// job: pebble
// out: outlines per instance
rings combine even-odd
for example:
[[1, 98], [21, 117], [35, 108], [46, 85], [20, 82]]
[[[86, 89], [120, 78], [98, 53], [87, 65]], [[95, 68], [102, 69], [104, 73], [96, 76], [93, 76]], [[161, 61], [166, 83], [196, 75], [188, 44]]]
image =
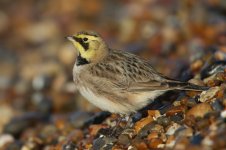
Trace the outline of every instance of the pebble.
[[218, 111], [218, 112], [223, 110], [224, 108], [223, 104], [222, 103], [219, 99], [214, 100], [211, 104], [211, 105], [213, 109], [213, 110]]
[[13, 116], [15, 112], [13, 110], [10, 106], [6, 105], [2, 105], [4, 104], [0, 105], [0, 113], [1, 117], [0, 122], [0, 133], [1, 133], [4, 127], [10, 120]]
[[191, 116], [198, 117], [202, 117], [206, 114], [212, 111], [213, 110], [210, 104], [206, 103], [201, 103], [199, 104], [198, 104], [193, 107], [186, 113], [186, 117]]
[[224, 60], [222, 61], [216, 61], [210, 64], [204, 68], [202, 69], [201, 74], [201, 79], [207, 78], [208, 77], [219, 72], [224, 72], [224, 70], [226, 67], [226, 61]]
[[14, 141], [14, 137], [12, 135], [8, 134], [1, 134], [0, 137], [0, 148], [4, 146], [6, 144], [15, 142]]
[[107, 148], [111, 149], [113, 147], [113, 143], [117, 141], [117, 139], [113, 137], [109, 137], [103, 136], [104, 137], [100, 137], [94, 140], [93, 143], [93, 150], [105, 150]]
[[33, 125], [39, 121], [42, 121], [46, 119], [46, 117], [39, 113], [35, 113], [32, 112], [28, 113], [27, 113], [21, 116], [16, 118], [12, 118], [4, 127], [3, 133], [7, 133], [11, 134], [16, 137], [20, 135], [21, 133], [22, 132], [29, 127]]
[[221, 89], [218, 87], [213, 87], [208, 90], [207, 91], [203, 91], [200, 95], [199, 101], [201, 102], [205, 102], [214, 98], [219, 91]]
[[203, 138], [203, 136], [199, 134], [195, 135], [191, 138], [191, 144], [198, 145], [202, 142]]
[[85, 125], [85, 124], [87, 121], [92, 115], [91, 113], [85, 112], [77, 111], [73, 113], [71, 113], [70, 117], [69, 115], [69, 120], [75, 128], [80, 128]]
[[175, 106], [171, 108], [171, 109], [167, 111], [166, 116], [173, 116], [177, 114], [185, 112], [186, 108], [186, 106], [181, 105], [179, 106]]
[[193, 129], [190, 127], [180, 126], [182, 127], [178, 128], [175, 132], [175, 135], [178, 137], [189, 137], [193, 136]]
[[165, 127], [169, 125], [171, 121], [170, 118], [169, 118], [165, 116], [162, 116], [157, 119], [157, 123]]
[[72, 142], [70, 142], [68, 143], [63, 145], [62, 150], [75, 150], [76, 148], [76, 144]]
[[226, 118], [226, 110], [223, 110], [221, 113], [221, 117], [224, 118]]
[[145, 118], [144, 118], [139, 121], [135, 123], [134, 128], [137, 134], [144, 126], [145, 126], [153, 121], [153, 118], [151, 117], [147, 117]]
[[182, 126], [176, 123], [173, 123], [167, 127], [166, 130], [166, 135], [173, 135], [176, 131], [177, 129], [181, 127]]

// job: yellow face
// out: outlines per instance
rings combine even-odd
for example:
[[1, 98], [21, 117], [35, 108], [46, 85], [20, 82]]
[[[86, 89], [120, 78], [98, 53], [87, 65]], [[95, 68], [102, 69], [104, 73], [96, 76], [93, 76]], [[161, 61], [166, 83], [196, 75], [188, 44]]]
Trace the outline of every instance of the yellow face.
[[67, 37], [73, 44], [78, 52], [80, 57], [85, 60], [89, 62], [89, 63], [92, 62], [98, 61], [98, 59], [100, 59], [103, 54], [105, 54], [106, 49], [106, 45], [102, 38], [95, 34], [90, 34], [86, 32], [84, 33], [79, 33], [75, 35]]

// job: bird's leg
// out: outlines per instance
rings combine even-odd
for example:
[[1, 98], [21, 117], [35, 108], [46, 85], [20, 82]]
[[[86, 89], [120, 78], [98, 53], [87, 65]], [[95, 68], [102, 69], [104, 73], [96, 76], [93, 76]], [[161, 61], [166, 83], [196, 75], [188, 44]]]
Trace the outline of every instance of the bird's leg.
[[128, 118], [126, 120], [127, 123], [126, 124], [125, 128], [130, 128], [132, 124], [132, 116], [135, 114], [132, 113], [127, 116]]
[[121, 123], [125, 115], [123, 114], [119, 114], [119, 116], [116, 121], [116, 125], [113, 127], [111, 136], [115, 134], [118, 128], [119, 126], [120, 128], [120, 123]]

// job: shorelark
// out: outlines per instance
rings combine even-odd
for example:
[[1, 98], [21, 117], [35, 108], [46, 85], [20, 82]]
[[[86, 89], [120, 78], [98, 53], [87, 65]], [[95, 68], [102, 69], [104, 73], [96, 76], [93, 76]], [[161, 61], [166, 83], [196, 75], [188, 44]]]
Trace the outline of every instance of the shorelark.
[[103, 110], [105, 110], [114, 113], [125, 114], [129, 114], [142, 108], [154, 101], [154, 99], [169, 90], [194, 90], [201, 91], [205, 88], [185, 82], [177, 81], [169, 78], [155, 71], [151, 65], [146, 61], [133, 54], [124, 51], [111, 49], [101, 37], [101, 36], [94, 32], [80, 32], [75, 35], [66, 37], [74, 44], [77, 51], [77, 58], [73, 70], [73, 78], [76, 85], [81, 94], [90, 102]]

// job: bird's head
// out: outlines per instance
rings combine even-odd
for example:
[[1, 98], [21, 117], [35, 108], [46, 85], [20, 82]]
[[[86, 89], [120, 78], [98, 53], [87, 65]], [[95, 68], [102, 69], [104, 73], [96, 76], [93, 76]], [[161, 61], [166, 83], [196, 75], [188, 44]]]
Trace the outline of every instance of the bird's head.
[[108, 53], [109, 50], [106, 43], [104, 41], [97, 33], [93, 32], [80, 32], [72, 36], [68, 36], [67, 39], [71, 41], [75, 47], [78, 53], [77, 61], [76, 64], [79, 65], [83, 65], [92, 63], [96, 63], [100, 61], [106, 57]]

